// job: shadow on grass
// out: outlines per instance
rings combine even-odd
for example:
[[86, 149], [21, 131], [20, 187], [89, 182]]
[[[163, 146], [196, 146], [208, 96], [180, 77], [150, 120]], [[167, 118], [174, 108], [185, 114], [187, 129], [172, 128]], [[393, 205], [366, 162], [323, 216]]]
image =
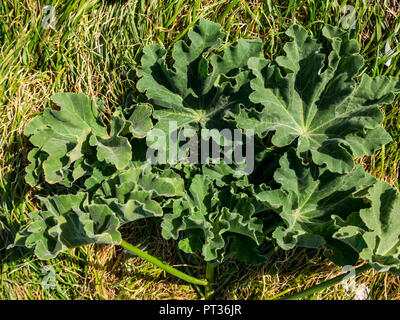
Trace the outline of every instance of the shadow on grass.
[[21, 226], [26, 223], [25, 213], [27, 206], [27, 196], [29, 189], [24, 180], [25, 172], [25, 168], [28, 162], [26, 158], [26, 150], [27, 140], [25, 136], [15, 133], [13, 138], [3, 153], [4, 157], [0, 163], [1, 173], [0, 178], [0, 182], [2, 189], [0, 189], [0, 265], [6, 262], [10, 262], [18, 260], [26, 255], [26, 251], [19, 248], [14, 248], [11, 250], [7, 250], [8, 246], [14, 243], [15, 237]]
[[[266, 243], [261, 252], [269, 257], [265, 263], [258, 265], [247, 265], [234, 259], [228, 260], [217, 267], [216, 272], [215, 286], [216, 292], [214, 299], [232, 300], [237, 299], [268, 299], [273, 297], [280, 298], [291, 294], [315, 284], [316, 280], [324, 281], [324, 278], [329, 276], [338, 269], [323, 256], [321, 250], [298, 248], [287, 251], [275, 248], [271, 243]], [[193, 277], [204, 278], [206, 264], [200, 254], [183, 256], [186, 261], [181, 261], [178, 254], [176, 241], [171, 240], [167, 241], [162, 238], [159, 222], [153, 220], [148, 220], [126, 226], [122, 232], [126, 241], [139, 246], [144, 242], [147, 247], [140, 247], [150, 254], [186, 273], [190, 272]], [[149, 270], [158, 268], [145, 266], [142, 271], [134, 271], [144, 281], [148, 284], [160, 281], [178, 285], [191, 285], [186, 282], [166, 273], [161, 276], [149, 275]], [[136, 257], [130, 256], [121, 249], [117, 251], [117, 256], [124, 255], [120, 260], [121, 266], [125, 262]], [[120, 278], [133, 277], [131, 273], [122, 266], [119, 275]], [[202, 298], [197, 291], [197, 299]], [[187, 268], [182, 267], [185, 263]], [[285, 294], [279, 295], [286, 290]]]

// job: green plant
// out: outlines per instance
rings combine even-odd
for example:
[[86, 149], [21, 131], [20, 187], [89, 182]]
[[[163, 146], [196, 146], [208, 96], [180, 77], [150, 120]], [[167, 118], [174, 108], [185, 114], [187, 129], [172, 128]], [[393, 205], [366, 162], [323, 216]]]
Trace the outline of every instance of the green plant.
[[[204, 297], [213, 296], [214, 269], [224, 261], [233, 257], [248, 263], [262, 263], [266, 257], [261, 244], [269, 240], [285, 250], [297, 247], [326, 248], [326, 256], [338, 265], [355, 264], [360, 256], [378, 271], [398, 272], [400, 224], [395, 220], [400, 199], [395, 190], [364, 172], [362, 165], [354, 166], [354, 157], [371, 154], [390, 141], [390, 136], [381, 126], [382, 116], [378, 106], [392, 102], [395, 92], [400, 91], [400, 80], [392, 77], [370, 77], [364, 74], [357, 80], [363, 61], [357, 42], [338, 28], [327, 26], [323, 29], [321, 43], [314, 39], [301, 27], [294, 25], [286, 33], [293, 40], [284, 46], [286, 55], [271, 62], [262, 57], [262, 46], [259, 40], [239, 40], [235, 46], [222, 46], [224, 36], [218, 24], [201, 19], [189, 33], [189, 45], [182, 41], [176, 42], [172, 54], [175, 63], [170, 67], [167, 51], [157, 44], [144, 48], [137, 87], [142, 93], [130, 106], [116, 109], [108, 120], [99, 101], [91, 100], [83, 94], [56, 94], [51, 98], [60, 110], [45, 109], [44, 114], [30, 121], [25, 131], [34, 147], [29, 154], [26, 181], [47, 191], [47, 197], [38, 196], [46, 210], [31, 212], [29, 224], [22, 229], [15, 240], [15, 245], [32, 248], [40, 259], [48, 259], [67, 249], [91, 243], [119, 244], [173, 274], [196, 285], [205, 285]], [[172, 161], [157, 166], [146, 161], [146, 145], [144, 138], [150, 136], [153, 127], [169, 135], [171, 120], [176, 122], [175, 132], [179, 135], [189, 129], [196, 133], [203, 129], [241, 129], [254, 130], [258, 136], [255, 148], [255, 171], [248, 175], [239, 170], [240, 163], [203, 164]], [[198, 279], [177, 270], [122, 240], [119, 228], [122, 224], [144, 218], [160, 219], [163, 238], [178, 240], [179, 249], [189, 254], [200, 251], [207, 264], [204, 279]], [[215, 145], [225, 146], [226, 140], [214, 134], [212, 138]], [[178, 144], [164, 144], [161, 152], [180, 148]], [[155, 141], [147, 141], [151, 148]], [[241, 142], [232, 148], [242, 147]]]

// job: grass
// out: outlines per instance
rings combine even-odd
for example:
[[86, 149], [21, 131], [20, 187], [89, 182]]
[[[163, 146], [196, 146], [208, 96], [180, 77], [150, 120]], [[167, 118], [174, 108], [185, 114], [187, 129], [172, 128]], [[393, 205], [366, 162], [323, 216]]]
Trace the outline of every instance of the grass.
[[[119, 248], [108, 246], [90, 246], [73, 250], [49, 261], [39, 261], [28, 253], [18, 252], [6, 253], [4, 249], [12, 242], [16, 232], [26, 221], [27, 213], [37, 207], [32, 191], [24, 182], [24, 169], [27, 164], [28, 141], [23, 134], [24, 125], [49, 103], [49, 96], [57, 92], [83, 92], [92, 97], [99, 97], [106, 101], [108, 113], [116, 106], [124, 103], [129, 92], [135, 91], [136, 71], [142, 48], [149, 43], [163, 43], [168, 49], [179, 39], [184, 39], [189, 28], [201, 17], [219, 22], [228, 36], [228, 43], [242, 37], [263, 39], [266, 56], [271, 59], [282, 53], [283, 44], [289, 39], [283, 33], [294, 21], [318, 35], [324, 23], [341, 25], [344, 15], [340, 13], [348, 4], [355, 8], [355, 28], [349, 30], [362, 46], [362, 53], [366, 60], [363, 71], [371, 75], [400, 75], [399, 51], [396, 47], [396, 38], [400, 42], [400, 5], [397, 0], [383, 1], [340, 1], [324, 0], [298, 1], [186, 0], [84, 1], [0, 0], [0, 272], [0, 299], [195, 299], [199, 297], [192, 287], [165, 274], [159, 269], [137, 258], [128, 256]], [[222, 265], [217, 274], [217, 283], [223, 283], [220, 275], [228, 272], [234, 275], [231, 280], [219, 293], [218, 297], [229, 299], [268, 299], [296, 292], [336, 276], [341, 270], [321, 257], [320, 252], [297, 250], [285, 252], [273, 249], [268, 263], [258, 268], [244, 266], [231, 261]], [[384, 107], [384, 124], [394, 141], [372, 157], [359, 159], [371, 173], [399, 188], [400, 126], [400, 97], [393, 104]], [[157, 224], [147, 222], [128, 227], [123, 231], [131, 242], [137, 244], [149, 238], [153, 239], [147, 249], [153, 254], [176, 266], [186, 265], [175, 255], [175, 243], [161, 240]], [[357, 283], [369, 286], [371, 299], [400, 299], [399, 277], [368, 271], [357, 277]], [[307, 299], [352, 299], [340, 284], [313, 295]], [[54, 266], [57, 288], [45, 290], [42, 284], [46, 276], [42, 268], [48, 265]], [[54, 28], [43, 29], [42, 22], [48, 21], [42, 10], [46, 4], [55, 7], [56, 19]], [[391, 57], [385, 56], [385, 47], [387, 43], [396, 51]], [[392, 62], [388, 68], [385, 64], [390, 57]]]

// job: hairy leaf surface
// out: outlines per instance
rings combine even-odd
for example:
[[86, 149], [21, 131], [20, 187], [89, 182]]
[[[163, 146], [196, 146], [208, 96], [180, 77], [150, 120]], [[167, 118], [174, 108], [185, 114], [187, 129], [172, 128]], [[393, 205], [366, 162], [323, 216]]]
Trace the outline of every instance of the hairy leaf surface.
[[159, 45], [155, 44], [145, 47], [141, 65], [138, 71], [138, 76], [141, 77], [137, 84], [137, 88], [146, 94], [154, 106], [153, 116], [159, 121], [154, 127], [168, 133], [170, 121], [175, 121], [178, 129], [182, 127], [197, 129], [202, 128], [229, 128], [233, 126], [223, 118], [230, 112], [236, 112], [239, 105], [249, 105], [248, 96], [250, 92], [250, 72], [247, 66], [247, 62], [250, 57], [261, 56], [261, 40], [250, 40], [240, 39], [237, 44], [228, 46], [222, 55], [213, 52], [220, 48], [226, 35], [220, 31], [221, 25], [201, 19], [189, 32], [189, 45], [181, 40], [175, 44], [172, 52], [173, 64], [173, 69], [169, 68], [167, 61], [167, 51]]
[[121, 222], [124, 223], [148, 217], [162, 216], [163, 212], [164, 198], [181, 197], [184, 195], [184, 182], [180, 176], [171, 171], [165, 172], [161, 175], [150, 172], [146, 167], [132, 167], [110, 179], [105, 180], [95, 194], [94, 199], [95, 203], [105, 203], [113, 210]]
[[91, 178], [85, 181], [88, 192], [80, 192], [76, 194], [59, 195], [43, 197], [38, 197], [41, 201], [46, 210], [36, 211], [30, 214], [29, 224], [20, 232], [15, 241], [15, 245], [34, 249], [37, 256], [42, 259], [49, 259], [68, 249], [92, 243], [99, 243], [118, 244], [122, 240], [118, 229], [122, 224], [140, 219], [163, 215], [163, 206], [168, 204], [167, 198], [181, 198], [184, 194], [183, 181], [179, 175], [167, 171], [162, 175], [151, 173], [150, 168], [142, 167], [134, 167], [131, 162], [128, 169], [121, 171], [108, 171], [108, 167], [103, 170], [94, 170]]
[[76, 161], [80, 161], [84, 154], [90, 152], [90, 146], [94, 146], [97, 152], [97, 156], [100, 161], [104, 160], [120, 169], [124, 168], [131, 158], [131, 147], [126, 137], [120, 136], [125, 119], [116, 117], [111, 120], [111, 133], [107, 134], [107, 128], [102, 121], [94, 100], [90, 100], [85, 94], [58, 93], [52, 96], [52, 101], [59, 107], [59, 111], [45, 109], [42, 115], [33, 119], [25, 128], [25, 134], [30, 136], [31, 143], [35, 146], [28, 158], [33, 164], [27, 168], [27, 182], [33, 184], [37, 182], [38, 174], [42, 169], [47, 183], [61, 183], [68, 186], [81, 175], [73, 171], [83, 169], [79, 162], [75, 167], [71, 167]]
[[[251, 83], [251, 87], [254, 91], [250, 96], [250, 101], [262, 105], [261, 109], [241, 109], [241, 113], [236, 117], [239, 127], [254, 129], [261, 137], [270, 131], [274, 132], [272, 143], [279, 147], [288, 146], [297, 139], [298, 153], [306, 157], [311, 153], [313, 162], [319, 165], [325, 164], [330, 171], [342, 173], [351, 171], [353, 167], [353, 158], [371, 154], [391, 140], [390, 136], [380, 125], [384, 117], [377, 106], [392, 102], [395, 92], [400, 90], [400, 82], [398, 78], [388, 77], [378, 77], [372, 78], [364, 74], [358, 84], [355, 80], [363, 63], [363, 59], [359, 54], [359, 47], [355, 39], [349, 39], [348, 34], [335, 27], [325, 26], [322, 32], [326, 43], [325, 47], [310, 36], [306, 30], [296, 24], [288, 29], [287, 34], [293, 41], [284, 45], [285, 56], [278, 57], [275, 64], [261, 57], [250, 58], [248, 63], [255, 76]], [[327, 48], [331, 51], [327, 57], [321, 50]]]
[[[233, 192], [230, 188], [217, 189], [211, 180], [203, 175], [196, 175], [190, 184], [189, 191], [183, 200], [173, 202], [173, 213], [165, 215], [162, 224], [162, 233], [165, 239], [176, 239], [180, 238], [179, 247], [186, 252], [190, 253], [200, 250], [206, 261], [216, 261], [221, 262], [226, 258], [234, 254], [241, 260], [251, 263], [257, 263], [264, 260], [256, 250], [262, 239], [262, 223], [256, 216], [257, 199], [249, 197], [246, 193]], [[248, 246], [253, 247], [249, 251]]]

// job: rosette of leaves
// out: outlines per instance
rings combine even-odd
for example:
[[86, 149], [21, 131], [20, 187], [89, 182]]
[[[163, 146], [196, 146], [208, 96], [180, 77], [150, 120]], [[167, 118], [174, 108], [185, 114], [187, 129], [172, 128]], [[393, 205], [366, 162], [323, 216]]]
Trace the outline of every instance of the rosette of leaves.
[[284, 45], [285, 56], [277, 57], [274, 63], [262, 57], [251, 57], [247, 64], [256, 77], [250, 81], [253, 91], [250, 96], [250, 100], [259, 106], [252, 108], [242, 108], [240, 114], [235, 118], [240, 128], [252, 129], [263, 138], [269, 131], [273, 133], [272, 144], [279, 147], [295, 144], [299, 155], [306, 159], [311, 156], [313, 162], [318, 165], [326, 165], [329, 171], [343, 173], [353, 170], [353, 158], [369, 155], [390, 141], [391, 137], [381, 126], [383, 116], [378, 106], [392, 102], [395, 92], [400, 91], [400, 82], [398, 78], [381, 76], [372, 78], [363, 73], [360, 82], [356, 80], [364, 60], [359, 53], [359, 46], [355, 39], [349, 39], [348, 33], [332, 26], [325, 26], [322, 30], [323, 39], [321, 43], [314, 39], [302, 26], [292, 25], [286, 33], [292, 40]]
[[379, 181], [370, 189], [367, 198], [370, 202], [370, 207], [363, 209], [356, 215], [351, 216], [346, 221], [337, 217], [335, 219], [340, 229], [334, 234], [334, 238], [339, 240], [350, 246], [359, 254], [361, 258], [369, 263], [376, 270], [382, 272], [392, 272], [400, 275], [400, 196], [398, 192], [385, 182]]
[[264, 201], [282, 218], [284, 225], [274, 229], [272, 236], [277, 242], [280, 247], [286, 250], [291, 249], [296, 246], [314, 248], [330, 247], [335, 245], [331, 238], [334, 231], [332, 215], [345, 219], [353, 213], [357, 213], [362, 209], [369, 206], [361, 198], [355, 197], [355, 193], [369, 187], [375, 183], [375, 178], [365, 172], [362, 166], [358, 164], [351, 172], [342, 174], [329, 172], [326, 167], [318, 166], [311, 162], [305, 163], [296, 155], [296, 151], [292, 147], [280, 160], [280, 167], [274, 172], [274, 180], [280, 185], [280, 189], [267, 188], [255, 196], [260, 200]]
[[164, 215], [162, 225], [162, 234], [164, 238], [179, 240], [178, 245], [180, 249], [187, 253], [201, 252], [205, 260], [210, 263], [221, 263], [232, 256], [248, 263], [259, 263], [265, 260], [257, 249], [263, 240], [263, 223], [258, 214], [266, 211], [266, 207], [254, 197], [254, 188], [248, 181], [246, 176], [236, 176], [236, 171], [225, 164], [220, 164], [213, 167], [203, 166], [201, 174], [196, 174], [190, 182], [187, 192], [183, 198], [173, 203], [172, 212]]
[[[18, 234], [15, 244], [34, 249], [39, 258], [48, 259], [67, 249], [91, 243], [124, 244], [119, 229], [122, 224], [142, 218], [160, 217], [163, 238], [177, 240], [179, 248], [187, 253], [200, 252], [207, 263], [206, 272], [209, 282], [192, 279], [192, 283], [206, 285], [206, 297], [211, 292], [213, 266], [233, 256], [247, 263], [258, 263], [265, 259], [258, 251], [263, 241], [273, 239], [285, 251], [298, 246], [312, 248], [327, 248], [334, 251], [328, 256], [337, 264], [347, 264], [360, 256], [380, 271], [395, 271], [399, 269], [399, 233], [397, 229], [398, 195], [387, 186], [379, 183], [372, 187], [376, 180], [364, 171], [361, 165], [354, 166], [353, 158], [372, 153], [391, 139], [381, 126], [382, 116], [378, 106], [391, 102], [400, 85], [397, 78], [363, 76], [357, 79], [363, 60], [359, 54], [359, 45], [338, 28], [327, 26], [322, 30], [322, 43], [314, 39], [301, 27], [294, 25], [286, 33], [293, 40], [284, 46], [285, 55], [272, 63], [262, 57], [261, 40], [240, 40], [234, 45], [222, 45], [226, 40], [218, 24], [201, 19], [188, 33], [188, 42], [178, 40], [173, 47], [172, 56], [159, 44], [145, 47], [138, 73], [137, 89], [145, 94], [147, 103], [135, 103], [132, 108], [116, 109], [110, 117], [101, 110], [99, 101], [90, 99], [82, 94], [55, 94], [52, 99], [59, 109], [45, 109], [44, 114], [30, 121], [25, 131], [34, 147], [29, 154], [26, 181], [32, 185], [46, 185], [46, 190], [55, 193], [41, 198], [43, 209], [30, 214], [30, 221]], [[224, 163], [213, 165], [183, 164], [145, 165], [146, 145], [144, 141], [153, 127], [157, 129], [169, 134], [171, 121], [176, 123], [175, 130], [192, 129], [195, 133], [200, 129], [252, 129], [263, 139], [255, 152], [255, 171], [248, 177]], [[158, 264], [173, 274], [178, 275], [170, 266]], [[369, 188], [368, 203], [361, 195]], [[147, 253], [145, 259], [155, 261]]]

